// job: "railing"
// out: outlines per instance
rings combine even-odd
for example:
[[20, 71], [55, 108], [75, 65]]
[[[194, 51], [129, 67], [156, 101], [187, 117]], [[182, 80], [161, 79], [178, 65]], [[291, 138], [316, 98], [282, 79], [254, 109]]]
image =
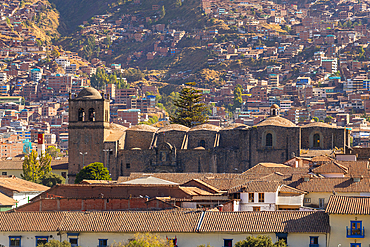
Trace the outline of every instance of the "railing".
[[309, 244], [309, 247], [319, 247], [319, 244]]
[[347, 228], [347, 238], [364, 238], [364, 234], [365, 232], [364, 227], [357, 229], [348, 228], [348, 225]]

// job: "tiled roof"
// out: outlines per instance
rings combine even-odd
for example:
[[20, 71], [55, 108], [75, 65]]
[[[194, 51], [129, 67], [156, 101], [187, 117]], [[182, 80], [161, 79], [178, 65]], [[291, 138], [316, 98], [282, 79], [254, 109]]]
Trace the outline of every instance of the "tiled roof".
[[14, 176], [0, 176], [0, 188], [4, 188], [8, 190], [20, 192], [29, 191], [45, 191], [49, 189], [49, 187], [31, 182], [18, 178]]
[[313, 162], [329, 162], [333, 160], [333, 158], [331, 158], [325, 155], [319, 155], [314, 157], [310, 160]]
[[165, 210], [161, 211], [116, 211], [74, 212], [12, 212], [0, 213], [0, 231], [3, 232], [54, 232], [58, 231], [71, 232], [197, 232], [254, 232], [258, 233], [271, 232], [299, 232], [322, 233], [329, 232], [329, 228], [328, 215], [321, 211], [281, 211], [259, 212], [223, 212], [182, 210]]
[[360, 214], [364, 214], [369, 215], [370, 213], [370, 197], [364, 197], [346, 196], [342, 196], [334, 195], [332, 196], [331, 196], [327, 205], [326, 212], [330, 214], [356, 214], [354, 215]]
[[297, 174], [302, 174], [300, 175], [306, 174], [309, 172], [309, 168], [295, 168], [285, 165], [281, 164], [269, 163], [260, 163], [241, 174], [246, 175], [250, 178], [258, 179], [262, 177], [262, 176], [266, 176], [271, 174], [275, 172], [278, 172], [282, 174], [288, 175]]
[[4, 232], [7, 231], [12, 231], [16, 232], [25, 231], [25, 232], [30, 231], [42, 232], [47, 231], [58, 231], [60, 222], [64, 220], [66, 213], [64, 212], [19, 212], [15, 213], [9, 212], [0, 213], [0, 231]]
[[329, 232], [329, 216], [322, 211], [266, 211], [260, 212], [206, 212], [199, 231], [202, 232], [211, 232], [215, 231], [222, 232], [253, 232], [258, 233], [279, 232], [283, 232], [287, 233], [292, 232], [299, 232], [322, 233]]
[[341, 178], [312, 178], [308, 181], [304, 181], [302, 178], [288, 185], [292, 187], [308, 192], [330, 192], [328, 193], [337, 192], [370, 192], [370, 178], [363, 178], [358, 182], [354, 182], [352, 178], [345, 177]]
[[248, 181], [247, 183], [240, 185], [230, 189], [228, 192], [229, 193], [244, 192], [276, 192], [278, 189], [280, 185], [280, 182], [274, 181]]
[[0, 193], [0, 205], [5, 206], [12, 206], [16, 204], [17, 202], [17, 201], [10, 197], [9, 197], [2, 193]]
[[184, 187], [180, 186], [180, 189], [184, 191], [187, 194], [191, 196], [206, 195], [204, 196], [211, 195], [215, 195], [211, 193], [196, 187]]
[[312, 170], [315, 173], [321, 174], [334, 173], [340, 173], [344, 174], [348, 173], [348, 168], [334, 161], [329, 161], [331, 162], [327, 162]]

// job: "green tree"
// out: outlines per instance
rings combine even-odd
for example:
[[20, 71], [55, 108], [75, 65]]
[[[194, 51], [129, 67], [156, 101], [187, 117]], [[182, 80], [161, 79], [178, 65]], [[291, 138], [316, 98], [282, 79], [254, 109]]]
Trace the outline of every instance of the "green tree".
[[234, 107], [233, 105], [234, 110], [237, 108], [241, 108], [242, 104], [243, 104], [242, 93], [242, 86], [239, 84], [235, 87], [234, 92], [234, 97], [233, 102], [234, 100]]
[[105, 166], [104, 168], [104, 164], [99, 162], [94, 162], [96, 163], [92, 163], [86, 166], [78, 172], [76, 176], [75, 183], [76, 184], [80, 183], [81, 181], [85, 179], [90, 180], [111, 180], [111, 178], [108, 170]]
[[318, 117], [314, 117], [313, 119], [315, 122], [319, 122], [319, 118]]
[[256, 236], [258, 237], [248, 236], [246, 240], [242, 240], [236, 243], [235, 246], [236, 247], [286, 247], [286, 244], [284, 240], [280, 240], [273, 244], [271, 238], [268, 236], [260, 235]]
[[54, 146], [50, 146], [44, 151], [47, 153], [53, 158], [59, 157], [60, 151], [60, 149], [59, 149]]
[[209, 119], [206, 115], [207, 108], [204, 103], [200, 103], [202, 99], [201, 91], [194, 88], [191, 86], [195, 86], [195, 83], [186, 83], [189, 87], [184, 87], [181, 91], [178, 99], [173, 100], [174, 104], [177, 108], [174, 114], [170, 116], [171, 123], [185, 125], [183, 126], [191, 127], [205, 123]]
[[166, 13], [165, 11], [165, 7], [162, 5], [160, 12], [160, 17], [163, 18], [164, 18], [164, 17]]
[[162, 238], [156, 234], [146, 233], [144, 234], [135, 234], [135, 236], [133, 240], [126, 244], [116, 243], [118, 244], [114, 244], [111, 246], [118, 247], [167, 247], [172, 247], [174, 246], [173, 242], [166, 239]]
[[38, 180], [37, 182], [40, 184], [50, 187], [51, 187], [57, 184], [64, 184], [65, 182], [65, 178], [60, 175], [50, 172], [50, 173], [42, 175]]
[[65, 241], [61, 242], [57, 240], [51, 240], [47, 243], [43, 244], [40, 244], [36, 247], [71, 247], [71, 245], [68, 241], [64, 240]]
[[52, 159], [50, 155], [46, 153], [41, 153], [39, 156], [38, 153], [34, 150], [32, 150], [32, 152], [24, 157], [23, 165], [22, 166], [23, 170], [23, 174], [20, 174], [22, 178], [28, 181], [34, 182], [36, 183], [39, 179], [42, 176], [51, 172], [51, 161]]
[[326, 123], [331, 123], [333, 118], [334, 117], [328, 116], [324, 119], [325, 124]]

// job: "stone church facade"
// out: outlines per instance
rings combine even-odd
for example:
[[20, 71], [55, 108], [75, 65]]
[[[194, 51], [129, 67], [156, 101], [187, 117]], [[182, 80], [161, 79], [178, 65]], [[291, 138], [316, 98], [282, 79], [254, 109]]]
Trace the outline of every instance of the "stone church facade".
[[299, 156], [302, 149], [315, 149], [328, 150], [336, 147], [346, 149], [350, 143], [348, 130], [322, 123], [313, 123], [303, 126], [297, 126], [290, 121], [279, 116], [279, 106], [272, 105], [270, 116], [260, 123], [252, 127], [240, 124], [235, 124], [225, 128], [205, 124], [189, 128], [181, 125], [173, 124], [159, 129], [148, 125], [140, 125], [127, 129], [122, 126], [110, 123], [109, 101], [94, 88], [84, 88], [76, 98], [69, 100], [69, 174], [70, 182], [74, 181], [76, 175], [81, 168], [93, 162], [102, 162], [109, 170], [113, 179], [128, 175], [132, 172], [200, 172], [227, 173], [242, 172], [261, 162], [270, 162], [281, 163], [295, 156]]

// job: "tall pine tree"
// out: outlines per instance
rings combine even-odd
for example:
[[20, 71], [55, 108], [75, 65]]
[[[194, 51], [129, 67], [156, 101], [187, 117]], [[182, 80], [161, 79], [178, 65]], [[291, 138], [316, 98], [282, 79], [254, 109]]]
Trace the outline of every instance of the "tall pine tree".
[[204, 103], [200, 103], [202, 96], [201, 91], [194, 88], [191, 86], [195, 86], [195, 83], [186, 83], [189, 87], [185, 87], [181, 90], [179, 98], [174, 100], [174, 104], [177, 108], [174, 114], [170, 118], [171, 123], [185, 125], [183, 126], [191, 127], [205, 123], [209, 119], [206, 115], [207, 108]]

